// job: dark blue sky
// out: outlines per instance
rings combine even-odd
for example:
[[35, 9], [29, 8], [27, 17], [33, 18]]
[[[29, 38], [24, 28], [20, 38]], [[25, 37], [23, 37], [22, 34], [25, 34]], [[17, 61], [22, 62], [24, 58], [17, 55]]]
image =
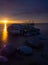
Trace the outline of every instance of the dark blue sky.
[[9, 17], [11, 19], [25, 19], [34, 18], [37, 19], [35, 18], [40, 19], [45, 19], [43, 18], [48, 19], [48, 0], [0, 0], [0, 18], [5, 17]]

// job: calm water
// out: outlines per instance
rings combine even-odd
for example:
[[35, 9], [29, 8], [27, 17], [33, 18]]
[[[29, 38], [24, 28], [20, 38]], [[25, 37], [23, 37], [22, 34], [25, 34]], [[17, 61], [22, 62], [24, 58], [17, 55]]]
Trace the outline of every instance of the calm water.
[[[9, 36], [7, 31], [7, 27], [10, 25], [8, 24], [9, 25], [4, 24], [0, 24], [0, 40], [1, 40], [5, 43], [7, 43], [9, 39], [9, 41], [11, 40], [7, 37]], [[40, 28], [41, 31], [40, 32], [45, 36], [48, 38], [48, 24], [35, 24], [35, 27]], [[11, 38], [13, 39], [13, 37]], [[15, 41], [11, 41], [13, 42]], [[15, 39], [15, 38], [14, 37], [14, 39]]]
[[40, 32], [44, 35], [48, 37], [48, 23], [41, 23], [43, 24], [39, 23], [41, 24], [36, 24], [36, 26], [38, 29], [39, 27], [41, 31]]

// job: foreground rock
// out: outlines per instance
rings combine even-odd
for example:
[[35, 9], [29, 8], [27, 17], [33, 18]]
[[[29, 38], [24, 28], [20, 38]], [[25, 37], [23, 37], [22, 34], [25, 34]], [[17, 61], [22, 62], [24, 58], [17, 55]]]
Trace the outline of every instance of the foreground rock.
[[14, 44], [10, 44], [8, 45], [2, 49], [1, 54], [1, 55], [6, 56], [13, 56], [15, 54], [16, 48], [12, 45]]
[[17, 49], [18, 53], [22, 55], [31, 55], [32, 53], [32, 48], [31, 48], [27, 46], [22, 46], [18, 48]]

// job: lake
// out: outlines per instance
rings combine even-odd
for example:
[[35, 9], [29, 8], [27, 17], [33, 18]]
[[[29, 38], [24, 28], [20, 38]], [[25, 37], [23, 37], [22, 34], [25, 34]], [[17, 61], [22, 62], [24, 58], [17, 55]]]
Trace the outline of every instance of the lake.
[[[23, 37], [23, 36], [14, 36], [12, 35], [10, 36], [10, 35], [8, 35], [7, 28], [10, 24], [7, 25], [6, 24], [3, 25], [3, 24], [0, 24], [0, 39], [5, 47], [6, 44], [11, 44], [11, 46], [13, 46], [13, 48], [15, 48], [15, 49], [23, 45], [26, 39], [29, 39], [29, 37]], [[15, 59], [13, 58], [11, 58], [9, 63], [11, 64], [14, 65], [14, 64], [19, 65], [20, 64], [20, 65], [24, 65], [24, 64], [26, 65], [30, 63], [36, 62], [35, 63], [38, 63], [38, 61], [40, 61], [42, 59], [42, 57], [40, 56], [41, 53], [37, 51], [36, 49], [33, 50], [33, 54], [31, 56], [21, 56], [19, 55], [19, 58], [18, 55], [15, 56]], [[42, 33], [42, 35], [44, 35], [44, 37], [46, 37], [48, 39], [48, 24], [35, 24], [35, 27], [36, 27], [40, 29], [40, 31]], [[44, 50], [46, 54], [46, 50], [47, 50], [48, 53], [48, 45], [46, 44], [46, 41], [43, 42], [44, 43], [45, 42], [45, 45], [44, 45], [46, 49]], [[45, 62], [47, 62], [47, 60], [44, 60]], [[32, 39], [32, 37], [30, 39]], [[20, 59], [18, 60], [18, 59]], [[36, 60], [36, 59], [38, 59]], [[32, 62], [32, 61], [34, 61]], [[48, 42], [47, 43], [48, 43]], [[47, 45], [47, 46], [46, 46]], [[44, 57], [44, 56], [43, 57]], [[44, 59], [44, 58], [43, 58]], [[39, 60], [38, 60], [39, 59]], [[43, 61], [43, 60], [42, 60]], [[17, 62], [16, 62], [17, 61]]]
[[[16, 41], [17, 44], [19, 43], [18, 41], [18, 39], [21, 40], [25, 39], [25, 38], [23, 38], [21, 35], [19, 38], [18, 37], [12, 37], [13, 36], [9, 37], [8, 32], [7, 32], [7, 29], [10, 24], [7, 24], [7, 25], [6, 24], [0, 24], [0, 40], [3, 41], [4, 44], [7, 44], [7, 43], [14, 43]], [[41, 23], [39, 24], [39, 23], [36, 23], [35, 26], [36, 27], [40, 29], [40, 31], [42, 33], [42, 35], [44, 35], [44, 37], [48, 38], [48, 24], [47, 23]], [[21, 41], [20, 43], [22, 43]], [[18, 46], [20, 46], [19, 44]], [[17, 38], [18, 38], [18, 39]]]

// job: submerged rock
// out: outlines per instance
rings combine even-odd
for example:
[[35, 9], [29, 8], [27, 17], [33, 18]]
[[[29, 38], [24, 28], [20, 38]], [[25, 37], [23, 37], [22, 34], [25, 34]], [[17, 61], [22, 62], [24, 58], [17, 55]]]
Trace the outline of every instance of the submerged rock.
[[19, 54], [27, 55], [31, 55], [32, 53], [32, 48], [31, 48], [27, 46], [22, 46], [18, 48], [17, 49]]
[[2, 49], [1, 54], [4, 56], [10, 56], [14, 55], [14, 54], [16, 50], [16, 48], [12, 45], [14, 44], [10, 44], [8, 45]]
[[0, 56], [0, 62], [8, 62], [8, 59], [6, 57], [2, 56]]
[[36, 36], [30, 39], [25, 41], [25, 45], [26, 45], [33, 48], [38, 49], [44, 48], [42, 47], [44, 46], [42, 41]]
[[7, 29], [9, 34], [19, 34], [20, 35], [21, 34], [22, 26], [21, 25], [13, 24], [9, 26], [8, 29]]

